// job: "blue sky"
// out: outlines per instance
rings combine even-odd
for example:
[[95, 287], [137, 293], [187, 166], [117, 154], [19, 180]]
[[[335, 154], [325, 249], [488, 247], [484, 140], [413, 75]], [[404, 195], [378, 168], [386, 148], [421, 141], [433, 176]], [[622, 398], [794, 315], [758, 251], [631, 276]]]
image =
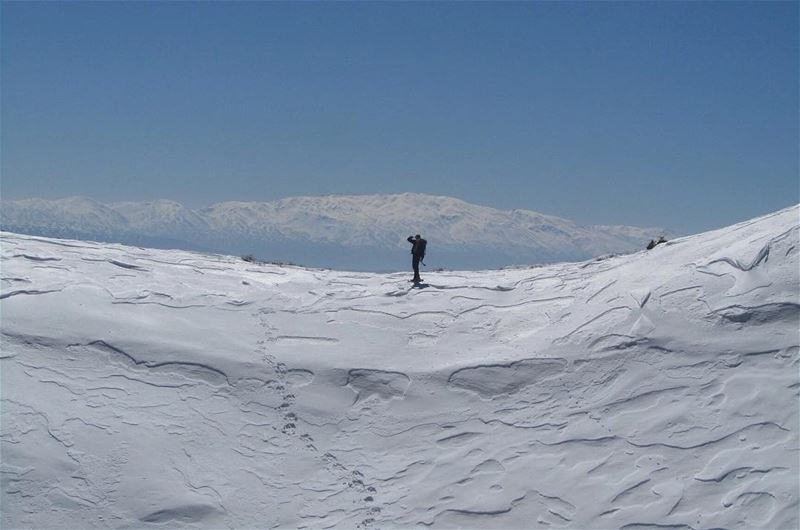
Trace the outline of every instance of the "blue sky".
[[4, 198], [87, 196], [105, 201], [170, 198], [195, 207], [223, 200], [267, 200], [296, 195], [416, 192], [449, 195], [500, 208], [526, 208], [590, 223], [660, 225], [687, 232], [725, 225], [796, 203], [800, 194], [798, 175], [798, 2], [311, 3], [116, 3], [2, 3], [2, 193]]

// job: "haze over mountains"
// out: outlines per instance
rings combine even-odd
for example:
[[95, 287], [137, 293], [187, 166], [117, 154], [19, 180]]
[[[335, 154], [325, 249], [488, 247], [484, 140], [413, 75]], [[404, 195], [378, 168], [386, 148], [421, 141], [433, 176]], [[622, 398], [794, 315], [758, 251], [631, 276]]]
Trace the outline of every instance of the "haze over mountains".
[[34, 235], [114, 242], [152, 247], [210, 251], [231, 254], [252, 254], [264, 260], [289, 261], [306, 265], [354, 270], [396, 270], [405, 266], [408, 234], [421, 233], [430, 241], [427, 263], [431, 268], [469, 269], [587, 259], [598, 255], [629, 252], [643, 247], [651, 239], [667, 232], [662, 228], [643, 228], [627, 226], [583, 226], [570, 220], [521, 209], [507, 211], [468, 203], [451, 197], [407, 193], [394, 195], [294, 197], [270, 202], [220, 202], [195, 211], [174, 201], [122, 202], [105, 204], [86, 198], [6, 200], [0, 203], [0, 225], [3, 230]]

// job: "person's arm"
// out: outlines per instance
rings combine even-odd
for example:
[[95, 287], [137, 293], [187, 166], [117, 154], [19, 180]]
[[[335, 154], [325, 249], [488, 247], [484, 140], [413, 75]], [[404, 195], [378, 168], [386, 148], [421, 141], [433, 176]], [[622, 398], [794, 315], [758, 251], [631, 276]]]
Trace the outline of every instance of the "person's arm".
[[414, 244], [414, 241], [413, 236], [409, 236], [407, 239], [408, 242], [412, 244]]

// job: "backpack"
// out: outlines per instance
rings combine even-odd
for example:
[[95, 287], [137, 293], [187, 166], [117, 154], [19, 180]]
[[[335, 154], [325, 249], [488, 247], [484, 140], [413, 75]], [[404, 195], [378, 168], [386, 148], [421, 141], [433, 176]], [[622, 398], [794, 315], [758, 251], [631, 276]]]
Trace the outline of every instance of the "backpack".
[[424, 260], [426, 250], [426, 246], [427, 242], [425, 239], [419, 239], [415, 246], [415, 254], [419, 256], [420, 260]]

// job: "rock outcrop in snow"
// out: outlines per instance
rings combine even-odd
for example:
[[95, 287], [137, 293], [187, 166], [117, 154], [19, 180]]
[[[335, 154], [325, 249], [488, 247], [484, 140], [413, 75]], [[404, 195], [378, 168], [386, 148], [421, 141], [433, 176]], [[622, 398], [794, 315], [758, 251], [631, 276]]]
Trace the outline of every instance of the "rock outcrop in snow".
[[0, 426], [3, 528], [171, 527], [514, 528], [796, 528], [798, 524], [798, 408], [800, 341], [798, 206], [728, 228], [672, 241], [651, 251], [589, 262], [500, 271], [429, 273], [420, 288], [412, 288], [405, 274], [350, 273], [252, 264], [228, 257], [2, 234], [2, 420]]
[[298, 197], [271, 202], [223, 202], [198, 210], [191, 210], [174, 201], [126, 202], [104, 205], [88, 199], [3, 201], [0, 211], [0, 225], [5, 230], [42, 236], [65, 237], [169, 248], [199, 249], [234, 254], [255, 254], [265, 259], [298, 262], [308, 265], [360, 270], [394, 270], [405, 265], [406, 236], [422, 231], [432, 243], [430, 260], [433, 267], [470, 268], [584, 259], [604, 254], [626, 252], [642, 248], [649, 239], [664, 233], [664, 229], [617, 226], [581, 226], [571, 221], [526, 210], [505, 211], [471, 204], [452, 198], [409, 193], [397, 195]]

